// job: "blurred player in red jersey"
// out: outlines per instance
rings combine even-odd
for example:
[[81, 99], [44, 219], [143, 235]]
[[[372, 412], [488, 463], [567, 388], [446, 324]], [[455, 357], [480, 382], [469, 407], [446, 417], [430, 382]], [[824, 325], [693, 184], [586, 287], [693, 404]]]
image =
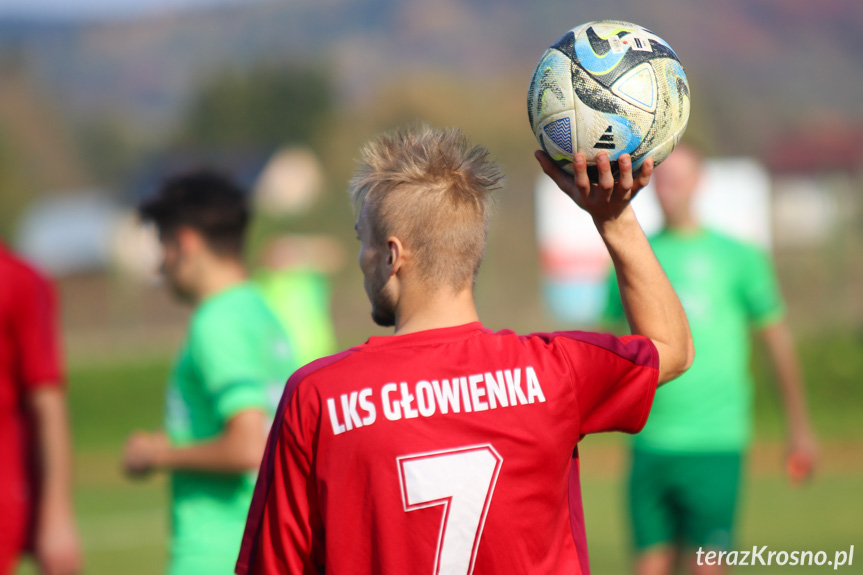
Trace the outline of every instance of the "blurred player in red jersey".
[[374, 573], [483, 574], [494, 573], [589, 574], [578, 471], [577, 442], [586, 434], [607, 431], [637, 432], [645, 423], [657, 385], [684, 373], [695, 355], [684, 311], [651, 250], [628, 202], [650, 180], [652, 161], [634, 178], [628, 154], [619, 157], [620, 177], [615, 183], [607, 154], [598, 159], [599, 184], [590, 185], [584, 155], [576, 156], [574, 177], [559, 169], [545, 154], [536, 153], [541, 166], [566, 194], [592, 215], [614, 261], [633, 336], [622, 337], [582, 332], [537, 333], [521, 337], [510, 331], [492, 332], [479, 323], [472, 292], [486, 244], [490, 195], [503, 178], [483, 147], [471, 147], [458, 130], [440, 131], [423, 127], [380, 137], [366, 146], [350, 190], [359, 210], [356, 228], [361, 245], [359, 259], [375, 323], [396, 328], [394, 336], [370, 338], [366, 343], [307, 365], [290, 378], [270, 435], [237, 564], [237, 574], [325, 573], [366, 575]]
[[44, 575], [74, 575], [80, 571], [81, 553], [73, 515], [70, 437], [55, 313], [53, 287], [31, 267], [0, 246], [0, 575], [11, 574], [21, 554], [31, 548]]

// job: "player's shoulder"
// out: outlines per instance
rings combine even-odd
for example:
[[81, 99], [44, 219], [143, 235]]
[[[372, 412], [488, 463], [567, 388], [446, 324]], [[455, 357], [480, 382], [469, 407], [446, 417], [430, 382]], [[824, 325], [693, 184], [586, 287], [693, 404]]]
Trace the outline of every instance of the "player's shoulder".
[[712, 252], [722, 256], [724, 260], [744, 274], [757, 269], [762, 269], [770, 266], [770, 256], [767, 250], [758, 244], [713, 230], [708, 231], [713, 248]]
[[50, 287], [51, 283], [44, 274], [33, 265], [23, 259], [0, 246], [0, 266], [5, 280], [27, 286]]
[[191, 322], [192, 328], [204, 331], [231, 329], [237, 325], [249, 326], [264, 321], [269, 321], [273, 315], [261, 293], [256, 287], [247, 282], [229, 289], [210, 298], [198, 305], [192, 315]]
[[28, 305], [28, 302], [40, 302], [49, 301], [54, 298], [54, 285], [38, 268], [0, 246], [0, 276], [3, 280], [0, 284], [0, 293], [3, 297], [1, 302], [4, 307]]
[[533, 332], [526, 334], [518, 334], [510, 329], [496, 332], [487, 331], [488, 335], [501, 338], [505, 345], [519, 345], [534, 354], [557, 353], [569, 356], [585, 354], [593, 357], [597, 353], [608, 353], [634, 363], [648, 365], [653, 362], [652, 344], [649, 339], [642, 336], [619, 336], [609, 333], [575, 330], [540, 332]]
[[334, 354], [317, 359], [296, 370], [290, 377], [287, 383], [287, 388], [294, 389], [301, 387], [324, 387], [328, 381], [344, 377], [345, 370], [357, 370], [356, 361], [362, 357], [363, 345], [358, 345]]
[[764, 249], [755, 243], [747, 240], [730, 235], [712, 228], [707, 228], [705, 233], [710, 242], [719, 248], [738, 253], [753, 254], [761, 254], [766, 253]]
[[601, 335], [594, 332], [575, 330], [547, 331], [539, 331], [520, 334], [510, 329], [504, 329], [499, 331], [485, 330], [485, 334], [491, 337], [501, 339], [505, 341], [524, 343], [530, 342], [551, 343], [560, 338], [578, 341], [587, 341], [596, 335]]

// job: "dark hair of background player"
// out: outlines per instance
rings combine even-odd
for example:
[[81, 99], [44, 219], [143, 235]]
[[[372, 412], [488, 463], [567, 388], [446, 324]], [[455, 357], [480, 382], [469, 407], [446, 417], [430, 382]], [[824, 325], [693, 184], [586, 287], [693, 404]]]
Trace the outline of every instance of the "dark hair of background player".
[[202, 169], [170, 177], [164, 181], [158, 192], [139, 207], [141, 220], [152, 221], [157, 227], [161, 236], [169, 236], [180, 227], [189, 227], [199, 232], [213, 252], [221, 256], [238, 257], [242, 255], [245, 233], [249, 219], [249, 210], [245, 191], [231, 179], [223, 174], [206, 169]]

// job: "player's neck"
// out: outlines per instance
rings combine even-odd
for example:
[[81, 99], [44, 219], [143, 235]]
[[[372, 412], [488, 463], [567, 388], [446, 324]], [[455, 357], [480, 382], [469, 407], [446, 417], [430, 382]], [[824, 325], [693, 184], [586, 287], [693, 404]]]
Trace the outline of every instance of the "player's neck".
[[457, 293], [447, 289], [441, 289], [430, 295], [426, 292], [407, 293], [400, 299], [396, 314], [395, 335], [404, 335], [421, 331], [457, 326], [479, 321], [473, 297], [472, 289], [468, 288]]
[[672, 232], [683, 235], [689, 235], [698, 233], [701, 229], [697, 219], [691, 214], [687, 213], [675, 218], [667, 217], [666, 226]]
[[196, 303], [200, 303], [205, 300], [237, 285], [247, 280], [247, 273], [245, 268], [241, 262], [230, 260], [222, 260], [214, 264], [201, 277], [201, 281], [197, 291]]

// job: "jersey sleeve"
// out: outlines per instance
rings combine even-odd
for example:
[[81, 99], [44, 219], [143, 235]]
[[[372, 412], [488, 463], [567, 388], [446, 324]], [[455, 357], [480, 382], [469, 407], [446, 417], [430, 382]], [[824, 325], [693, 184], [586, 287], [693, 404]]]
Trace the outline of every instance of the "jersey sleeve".
[[56, 314], [56, 302], [53, 288], [48, 281], [34, 274], [20, 295], [16, 308], [17, 312], [14, 325], [20, 361], [22, 379], [26, 389], [32, 390], [38, 387], [50, 385], [60, 385], [64, 379], [61, 365], [59, 335]]
[[324, 531], [313, 477], [312, 448], [319, 411], [313, 398], [302, 398], [296, 389], [303, 375], [298, 371], [288, 382], [271, 431], [252, 500], [235, 570], [238, 575], [273, 575], [287, 573], [324, 574]]
[[779, 289], [778, 283], [774, 269], [767, 254], [761, 250], [753, 248], [748, 248], [745, 256], [740, 258], [742, 266], [741, 289], [744, 306], [751, 322], [758, 327], [763, 327], [775, 322], [782, 318], [785, 312], [785, 305]]
[[190, 352], [201, 377], [205, 390], [212, 400], [215, 411], [222, 421], [226, 421], [241, 411], [248, 409], [268, 409], [266, 390], [267, 376], [261, 352], [256, 346], [260, 344], [260, 338], [250, 337], [248, 331], [254, 327], [250, 320], [228, 316], [209, 315], [194, 319], [191, 330]]
[[580, 417], [579, 432], [581, 436], [597, 432], [620, 431], [628, 433], [638, 433], [646, 422], [658, 383], [659, 371], [658, 353], [651, 339], [640, 336], [616, 337], [612, 335], [581, 332], [558, 332], [554, 340], [555, 345], [566, 358], [569, 364]]

